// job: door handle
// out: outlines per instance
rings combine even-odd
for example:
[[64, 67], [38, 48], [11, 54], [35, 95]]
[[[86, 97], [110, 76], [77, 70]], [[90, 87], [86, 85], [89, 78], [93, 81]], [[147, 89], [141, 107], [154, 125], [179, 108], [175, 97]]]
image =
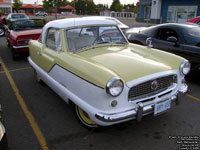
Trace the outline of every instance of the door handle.
[[37, 52], [37, 55], [41, 56], [41, 53], [39, 52]]

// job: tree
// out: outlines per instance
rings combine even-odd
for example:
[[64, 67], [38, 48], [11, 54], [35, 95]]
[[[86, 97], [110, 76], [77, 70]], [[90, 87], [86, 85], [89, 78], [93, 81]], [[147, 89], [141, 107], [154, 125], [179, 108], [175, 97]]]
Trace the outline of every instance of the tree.
[[43, 0], [43, 8], [47, 10], [47, 11], [51, 13], [52, 11], [52, 6], [53, 8], [52, 2], [49, 1], [51, 0]]
[[57, 20], [57, 10], [61, 7], [61, 6], [65, 6], [67, 3], [67, 1], [65, 0], [43, 0], [43, 7], [49, 11], [49, 10], [52, 11], [52, 9], [55, 9], [56, 11], [55, 10], [56, 16], [55, 14]]
[[93, 1], [94, 0], [87, 0], [86, 3], [87, 8], [87, 12], [85, 13], [90, 14], [95, 14], [96, 12], [96, 6]]
[[83, 14], [81, 15], [88, 14], [92, 14], [96, 13], [96, 6], [93, 1], [94, 0], [76, 0], [76, 1], [72, 1], [71, 3], [73, 7], [74, 2], [75, 2], [75, 6], [74, 4], [76, 11], [77, 14]]
[[15, 8], [17, 12], [18, 12], [18, 11], [23, 4], [20, 0], [13, 0], [13, 5]]
[[119, 0], [113, 0], [112, 4], [111, 5], [110, 10], [115, 11], [122, 11], [123, 5], [122, 6]]
[[133, 10], [133, 11], [135, 14], [139, 14], [139, 7], [135, 6]]
[[126, 6], [126, 3], [123, 7], [123, 9], [127, 12], [133, 12], [135, 6], [134, 3], [132, 4], [127, 4]]

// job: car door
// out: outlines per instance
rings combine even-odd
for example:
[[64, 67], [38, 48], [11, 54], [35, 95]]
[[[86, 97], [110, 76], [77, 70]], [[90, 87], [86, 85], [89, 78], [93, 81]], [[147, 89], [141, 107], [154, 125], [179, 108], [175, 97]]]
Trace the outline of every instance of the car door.
[[60, 33], [59, 29], [51, 28], [47, 31], [46, 38], [46, 40], [44, 45], [40, 54], [39, 54], [41, 58], [39, 63], [42, 68], [46, 71], [49, 72], [52, 67], [53, 67], [56, 62], [56, 59], [58, 55], [61, 51], [61, 40]]
[[[158, 49], [175, 54], [183, 56], [184, 54], [184, 50], [183, 52], [184, 47], [182, 43], [182, 40], [177, 31], [174, 30], [170, 28], [159, 28], [157, 32], [155, 37], [152, 37], [152, 44], [154, 48]], [[178, 40], [176, 41], [171, 41], [170, 42], [169, 37], [175, 37], [173, 38]]]

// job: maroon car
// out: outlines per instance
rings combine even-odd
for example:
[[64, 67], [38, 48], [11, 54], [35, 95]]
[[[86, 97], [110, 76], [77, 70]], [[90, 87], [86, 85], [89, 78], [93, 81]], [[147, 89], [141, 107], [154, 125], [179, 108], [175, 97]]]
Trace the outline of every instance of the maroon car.
[[15, 60], [19, 57], [21, 53], [27, 53], [29, 52], [28, 43], [31, 39], [35, 40], [39, 39], [41, 32], [43, 26], [45, 25], [45, 21], [41, 19], [22, 19], [24, 20], [20, 20], [12, 21], [8, 26], [8, 28], [6, 34], [7, 44], [10, 49], [11, 47], [13, 60]]
[[188, 22], [195, 23], [200, 25], [200, 16], [197, 17], [186, 21], [184, 22]]

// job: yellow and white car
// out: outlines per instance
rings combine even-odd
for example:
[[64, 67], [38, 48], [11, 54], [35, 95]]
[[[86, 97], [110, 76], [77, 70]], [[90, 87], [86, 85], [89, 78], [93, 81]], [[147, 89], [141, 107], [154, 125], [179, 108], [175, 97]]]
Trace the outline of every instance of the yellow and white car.
[[73, 18], [51, 21], [44, 26], [41, 36], [39, 40], [32, 40], [29, 42], [30, 56], [28, 60], [35, 71], [36, 77], [38, 81], [43, 81], [57, 93], [66, 103], [73, 102], [75, 106], [76, 113], [80, 121], [84, 126], [92, 128], [99, 126], [107, 126], [119, 123], [133, 119], [141, 120], [143, 116], [152, 113], [156, 116], [157, 115], [170, 109], [173, 103], [179, 104], [180, 100], [180, 96], [187, 91], [188, 87], [185, 83], [184, 77], [190, 70], [190, 63], [183, 58], [175, 55], [150, 48], [132, 44], [129, 43], [114, 21], [102, 18], [96, 18], [85, 17], [81, 18]]

